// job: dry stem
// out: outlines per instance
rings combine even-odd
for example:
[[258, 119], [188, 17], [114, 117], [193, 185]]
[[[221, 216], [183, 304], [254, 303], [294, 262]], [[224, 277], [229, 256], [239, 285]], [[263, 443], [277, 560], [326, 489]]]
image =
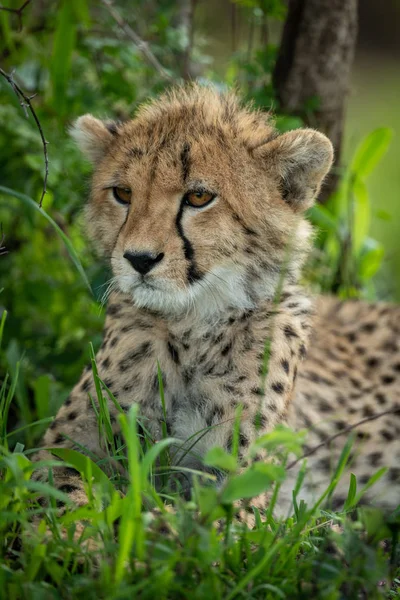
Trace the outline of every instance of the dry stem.
[[327, 438], [322, 442], [305, 453], [299, 458], [290, 463], [286, 468], [290, 469], [301, 461], [317, 452], [320, 448], [330, 444], [335, 439], [350, 432], [361, 425], [365, 424], [367, 422], [372, 421], [387, 415], [394, 414], [398, 414], [400, 411], [400, 406], [395, 405], [394, 409], [387, 410], [365, 418], [360, 421], [341, 430], [337, 433]]
[[148, 45], [131, 27], [123, 18], [121, 15], [113, 5], [111, 0], [101, 0], [101, 1], [118, 25], [126, 35], [136, 46], [149, 63], [155, 68], [162, 78], [168, 81], [173, 81], [173, 78], [161, 64], [151, 50]]
[[27, 0], [19, 7], [21, 8], [16, 9], [0, 6], [0, 10], [1, 10], [18, 15], [19, 27], [19, 31], [23, 30], [22, 29], [22, 14], [24, 9], [30, 4], [31, 0]]
[[13, 77], [13, 73], [8, 74], [0, 68], [0, 73], [8, 82], [11, 86], [17, 97], [21, 106], [25, 113], [26, 117], [28, 117], [28, 108], [31, 113], [38, 128], [43, 146], [45, 166], [45, 171], [43, 183], [43, 189], [39, 204], [41, 208], [43, 200], [47, 190], [48, 170], [49, 161], [48, 163], [47, 142], [44, 135], [40, 122], [32, 105], [31, 101], [36, 95], [27, 96], [15, 81]]

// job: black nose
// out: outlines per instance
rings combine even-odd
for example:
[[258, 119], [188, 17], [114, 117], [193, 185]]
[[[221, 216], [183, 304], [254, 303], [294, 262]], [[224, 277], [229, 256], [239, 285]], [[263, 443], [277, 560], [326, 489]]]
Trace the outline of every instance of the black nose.
[[135, 270], [139, 273], [143, 275], [147, 274], [155, 265], [163, 259], [164, 255], [162, 252], [155, 256], [154, 254], [145, 252], [141, 253], [125, 252], [123, 256], [127, 259]]

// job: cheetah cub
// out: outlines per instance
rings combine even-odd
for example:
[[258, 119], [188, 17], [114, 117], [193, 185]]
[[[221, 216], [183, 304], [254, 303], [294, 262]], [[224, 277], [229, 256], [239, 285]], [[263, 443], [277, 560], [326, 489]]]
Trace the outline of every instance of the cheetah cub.
[[[349, 424], [350, 407], [357, 403], [347, 384], [348, 374], [358, 393], [360, 407], [368, 385], [373, 396], [379, 384], [368, 380], [371, 370], [358, 365], [348, 333], [357, 327], [352, 317], [333, 317], [340, 310], [334, 302], [320, 305], [327, 321], [318, 326], [312, 360], [304, 364], [314, 313], [312, 300], [298, 283], [302, 265], [310, 247], [311, 228], [303, 212], [312, 205], [332, 162], [332, 145], [324, 135], [308, 128], [279, 135], [266, 116], [242, 106], [233, 94], [220, 94], [208, 88], [194, 86], [175, 89], [140, 108], [134, 119], [125, 123], [103, 122], [88, 114], [78, 119], [71, 133], [94, 168], [91, 196], [86, 211], [88, 233], [111, 265], [113, 277], [102, 346], [97, 355], [98, 372], [124, 409], [137, 402], [146, 427], [155, 440], [160, 439], [163, 416], [157, 372], [157, 360], [162, 372], [169, 435], [184, 441], [198, 439], [192, 450], [176, 457], [183, 467], [200, 468], [204, 454], [215, 445], [231, 450], [234, 415], [239, 403], [243, 408], [240, 430], [240, 450], [243, 454], [256, 436], [282, 422], [311, 426], [324, 421], [315, 435], [330, 436], [330, 425]], [[85, 372], [45, 436], [43, 446], [74, 447], [73, 440], [101, 458], [104, 454], [89, 394], [95, 396], [92, 374]], [[56, 474], [57, 485], [65, 486], [78, 503], [84, 502], [79, 478], [61, 467]], [[366, 461], [378, 465], [385, 449], [375, 448]], [[329, 454], [318, 468], [323, 482], [327, 481]], [[267, 375], [262, 379], [263, 360], [267, 343], [269, 357]], [[298, 368], [303, 377], [295, 396], [294, 389]], [[109, 408], [117, 432], [116, 408], [111, 402]], [[378, 439], [386, 447], [396, 436], [391, 439]], [[306, 490], [311, 494], [315, 487], [310, 481]], [[394, 399], [385, 394], [387, 405]]]

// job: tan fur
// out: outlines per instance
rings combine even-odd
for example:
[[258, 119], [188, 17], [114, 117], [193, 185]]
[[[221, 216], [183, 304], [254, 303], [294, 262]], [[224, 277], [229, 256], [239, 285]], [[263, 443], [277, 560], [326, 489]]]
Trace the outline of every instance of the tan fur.
[[[325, 136], [312, 130], [299, 130], [279, 136], [266, 116], [242, 107], [233, 95], [221, 95], [210, 89], [195, 86], [177, 89], [140, 109], [135, 119], [124, 124], [104, 124], [90, 116], [80, 117], [72, 133], [88, 157], [95, 163], [91, 197], [87, 210], [89, 233], [111, 265], [114, 275], [103, 344], [97, 355], [99, 373], [125, 410], [135, 401], [154, 440], [161, 436], [162, 413], [156, 370], [158, 360], [163, 376], [169, 433], [183, 442], [205, 428], [212, 426], [181, 464], [198, 468], [206, 451], [217, 444], [230, 450], [235, 410], [240, 403], [243, 407], [240, 441], [242, 455], [260, 431], [267, 431], [288, 418], [293, 425], [311, 427], [326, 418], [320, 396], [347, 424], [356, 380], [361, 380], [359, 405], [376, 409], [382, 382], [376, 381], [368, 392], [365, 388], [369, 376], [364, 365], [354, 361], [352, 346], [347, 344], [347, 323], [335, 316], [336, 301], [320, 301], [309, 359], [303, 366], [313, 315], [312, 301], [296, 281], [309, 248], [311, 228], [301, 215], [311, 204], [332, 161], [332, 146]], [[77, 384], [45, 437], [44, 446], [72, 446], [63, 433], [101, 456], [97, 425], [87, 392], [95, 393], [91, 373], [86, 372]], [[394, 343], [393, 332], [399, 314], [396, 308], [385, 308], [393, 321], [389, 332], [380, 308], [351, 303], [340, 310], [351, 315], [353, 329], [362, 328], [369, 311], [378, 315], [387, 339]], [[186, 193], [203, 188], [216, 198], [201, 210], [185, 205]], [[158, 262], [142, 277], [125, 254], [146, 253]], [[387, 351], [382, 350], [397, 382], [385, 401], [392, 407], [397, 400], [399, 372]], [[129, 188], [133, 193], [129, 206], [116, 203], [111, 187]], [[262, 381], [260, 368], [267, 343], [270, 353], [266, 380]], [[338, 428], [334, 421], [322, 428], [318, 438]], [[381, 422], [372, 427], [377, 433], [376, 445], [382, 444]], [[324, 485], [328, 475], [326, 468], [317, 470]], [[343, 341], [347, 349], [342, 353], [331, 346]], [[365, 347], [369, 357], [375, 334], [371, 335]], [[298, 369], [301, 375], [293, 404], [294, 386]], [[115, 406], [110, 402], [110, 409], [117, 431]], [[400, 451], [394, 436], [392, 458]], [[318, 370], [313, 382], [307, 378], [308, 371]], [[345, 376], [333, 375], [335, 369], [344, 371]], [[66, 474], [60, 470], [60, 482]]]

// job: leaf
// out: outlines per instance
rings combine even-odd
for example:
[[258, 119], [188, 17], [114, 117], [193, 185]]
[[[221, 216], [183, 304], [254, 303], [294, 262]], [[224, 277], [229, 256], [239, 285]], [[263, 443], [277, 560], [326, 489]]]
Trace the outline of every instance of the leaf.
[[368, 538], [376, 543], [378, 540], [388, 539], [389, 531], [388, 524], [385, 518], [384, 512], [380, 508], [369, 506], [363, 506], [359, 512], [359, 517], [362, 523], [364, 524]]
[[48, 448], [47, 450], [67, 463], [68, 463], [78, 471], [88, 481], [92, 480], [93, 482], [98, 484], [105, 489], [107, 489], [112, 496], [115, 492], [115, 489], [105, 473], [88, 457], [74, 450], [67, 448]]
[[179, 444], [180, 440], [173, 438], [164, 438], [153, 445], [146, 453], [142, 460], [141, 468], [142, 472], [142, 481], [145, 481], [150, 471], [151, 466], [153, 465], [160, 454], [162, 452], [168, 447], [174, 444]]
[[77, 254], [70, 240], [48, 213], [41, 208], [32, 198], [24, 194], [0, 185], [0, 193], [17, 198], [26, 204], [26, 205], [40, 213], [52, 226], [63, 241], [73, 263], [77, 269], [89, 291], [93, 294], [89, 281]]
[[375, 168], [386, 152], [392, 138], [392, 131], [388, 128], [380, 128], [373, 131], [362, 140], [355, 153], [350, 169], [353, 174], [360, 178], [364, 178], [370, 174]]
[[292, 452], [297, 455], [301, 455], [302, 451], [302, 447], [306, 434], [305, 430], [295, 432], [285, 426], [277, 425], [274, 430], [260, 437], [252, 444], [252, 448], [256, 453], [261, 447], [271, 452], [283, 448], [288, 452]]
[[319, 205], [314, 205], [310, 210], [309, 208], [308, 214], [314, 224], [318, 226], [321, 230], [331, 232], [336, 232], [338, 228], [338, 224], [334, 217], [331, 213], [325, 206]]
[[367, 188], [363, 180], [359, 177], [355, 177], [352, 187], [354, 204], [353, 207], [353, 243], [354, 251], [358, 254], [361, 249], [365, 239], [368, 235], [370, 224], [370, 207]]
[[384, 247], [378, 242], [368, 237], [364, 242], [364, 244], [359, 261], [358, 270], [359, 275], [364, 281], [369, 279], [380, 269], [384, 255]]
[[355, 503], [354, 501], [356, 496], [357, 488], [357, 481], [355, 476], [352, 472], [350, 475], [350, 481], [348, 494], [344, 506], [344, 511], [348, 510], [353, 507]]
[[234, 456], [230, 455], [220, 447], [214, 447], [208, 451], [204, 459], [204, 464], [213, 467], [223, 470], [231, 472], [235, 471], [237, 467], [237, 462]]
[[209, 487], [199, 487], [196, 496], [201, 515], [208, 515], [219, 505], [218, 498], [218, 492], [216, 488], [211, 486]]
[[227, 483], [221, 494], [221, 503], [225, 504], [229, 504], [237, 500], [244, 498], [252, 498], [264, 492], [271, 487], [272, 483], [284, 478], [284, 471], [283, 467], [279, 467], [268, 463], [254, 463], [253, 466], [243, 473], [239, 475], [232, 477]]
[[14, 453], [10, 456], [2, 458], [4, 463], [8, 467], [4, 477], [4, 481], [7, 482], [14, 478], [18, 481], [20, 477], [26, 481], [28, 481], [34, 469], [34, 467], [30, 460], [22, 453]]
[[360, 491], [355, 499], [354, 504], [358, 504], [361, 499], [367, 490], [373, 486], [383, 475], [385, 475], [388, 470], [388, 467], [381, 467], [375, 474], [371, 476], [367, 482]]

